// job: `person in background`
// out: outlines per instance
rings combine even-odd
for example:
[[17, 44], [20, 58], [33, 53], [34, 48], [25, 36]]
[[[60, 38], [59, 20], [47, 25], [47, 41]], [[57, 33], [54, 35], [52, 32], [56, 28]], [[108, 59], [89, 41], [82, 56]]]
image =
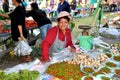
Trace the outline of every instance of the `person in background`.
[[113, 0], [113, 5], [114, 3], [113, 8], [114, 6], [114, 11], [118, 11], [118, 7], [119, 1], [117, 0]]
[[51, 28], [52, 24], [51, 20], [47, 17], [46, 13], [40, 9], [39, 8], [37, 4], [38, 3], [32, 3], [31, 6], [32, 10], [28, 11], [26, 15], [27, 17], [31, 17], [30, 16], [37, 22], [38, 26], [38, 27], [40, 30], [42, 40], [45, 38], [47, 31]]
[[28, 31], [27, 30], [25, 27], [25, 17], [26, 13], [24, 5], [20, 6], [20, 2], [21, 3], [23, 2], [20, 0], [12, 0], [12, 2], [15, 7], [15, 8], [11, 13], [7, 14], [0, 14], [0, 16], [9, 17], [10, 17], [11, 21], [11, 32], [13, 41], [18, 41], [19, 36], [20, 37], [23, 38], [27, 38]]
[[71, 11], [70, 6], [68, 2], [64, 0], [60, 0], [60, 2], [59, 2], [57, 10], [59, 14], [61, 11], [67, 11], [69, 14]]
[[[25, 26], [25, 17], [26, 13], [24, 5], [22, 3], [22, 6], [19, 4], [23, 2], [20, 0], [12, 0], [12, 4], [16, 7], [15, 8], [11, 13], [7, 14], [0, 14], [0, 16], [9, 17], [10, 17], [11, 21], [11, 32], [12, 38], [16, 45], [17, 45], [17, 44], [19, 40], [19, 37], [22, 41], [23, 40], [26, 38], [27, 39], [28, 32]], [[22, 62], [31, 61], [30, 56], [23, 56], [22, 58]]]
[[51, 53], [55, 53], [59, 52], [66, 47], [70, 46], [71, 47], [70, 51], [73, 52], [75, 52], [75, 48], [72, 43], [71, 32], [69, 28], [68, 29], [69, 23], [69, 22], [71, 18], [69, 13], [65, 11], [63, 11], [59, 13], [57, 17], [57, 22], [58, 22], [57, 26], [55, 26], [48, 30], [47, 34], [41, 45], [42, 49], [42, 57], [39, 59], [43, 62], [45, 62], [50, 60], [49, 57], [49, 55], [53, 54]]
[[[118, 7], [118, 0], [108, 0], [109, 6], [109, 8], [110, 12], [115, 11], [116, 11], [116, 10]], [[113, 10], [111, 9], [114, 8]]]
[[76, 8], [76, 4], [77, 4], [76, 0], [72, 0], [71, 5], [72, 3], [72, 5], [71, 9], [75, 10]]
[[9, 1], [7, 0], [2, 0], [3, 3], [2, 6], [4, 12], [7, 13], [9, 12]]

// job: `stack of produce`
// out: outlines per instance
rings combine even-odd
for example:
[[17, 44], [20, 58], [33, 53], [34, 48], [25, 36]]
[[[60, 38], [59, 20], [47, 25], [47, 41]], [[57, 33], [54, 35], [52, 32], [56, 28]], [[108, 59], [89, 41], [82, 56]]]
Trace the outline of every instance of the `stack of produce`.
[[103, 53], [99, 54], [96, 58], [91, 58], [88, 54], [84, 53], [79, 53], [75, 54], [74, 58], [70, 60], [68, 60], [68, 64], [76, 64], [82, 66], [90, 66], [94, 68], [98, 68], [99, 66], [103, 65], [103, 63], [109, 59], [108, 56]]
[[119, 43], [118, 43], [114, 45], [112, 43], [111, 46], [111, 50], [110, 50], [113, 55], [120, 55], [119, 50], [118, 52], [119, 47]]
[[114, 60], [119, 62], [120, 60], [120, 55], [118, 56], [113, 56], [113, 58]]
[[104, 33], [99, 33], [100, 36], [112, 39], [116, 39], [116, 36], [111, 34], [109, 34], [102, 32]]
[[0, 24], [0, 33], [2, 33], [3, 28], [3, 24], [1, 22]]
[[114, 73], [115, 71], [115, 75], [116, 73], [119, 77], [120, 75], [120, 69], [115, 69]]
[[119, 51], [120, 49], [120, 42], [118, 43], [116, 43], [115, 45]]
[[82, 76], [87, 75], [81, 71], [80, 72], [80, 68], [79, 65], [68, 64], [67, 62], [63, 62], [59, 63], [52, 64], [47, 68], [46, 73], [47, 73], [56, 77], [63, 80], [81, 80]]
[[26, 70], [22, 70], [18, 73], [16, 73], [14, 72], [10, 74], [6, 74], [5, 72], [1, 71], [0, 72], [0, 80], [36, 80], [39, 76], [39, 72], [37, 71], [32, 71]]
[[3, 25], [4, 27], [4, 24], [2, 23], [0, 23], [0, 33], [10, 33], [10, 29], [4, 29]]
[[37, 27], [37, 23], [33, 20], [25, 20], [25, 22], [26, 28]]
[[117, 64], [113, 62], [107, 62], [104, 64], [108, 67], [112, 68], [116, 68], [117, 66]]
[[94, 80], [92, 76], [86, 76], [82, 79], [85, 80]]

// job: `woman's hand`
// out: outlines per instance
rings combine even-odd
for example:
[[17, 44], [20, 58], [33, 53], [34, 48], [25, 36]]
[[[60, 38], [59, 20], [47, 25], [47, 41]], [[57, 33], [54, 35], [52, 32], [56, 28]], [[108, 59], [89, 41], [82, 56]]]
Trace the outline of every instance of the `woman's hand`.
[[8, 18], [9, 18], [8, 14], [0, 14], [0, 16], [2, 16]]
[[44, 59], [41, 57], [40, 56], [40, 61], [43, 63], [49, 62], [51, 60], [49, 59]]
[[26, 40], [22, 34], [21, 37], [20, 35], [21, 40]]
[[72, 52], [76, 52], [76, 49], [73, 47], [71, 47], [70, 51]]
[[26, 40], [22, 34], [19, 38], [18, 36], [18, 40], [21, 41], [25, 41]]

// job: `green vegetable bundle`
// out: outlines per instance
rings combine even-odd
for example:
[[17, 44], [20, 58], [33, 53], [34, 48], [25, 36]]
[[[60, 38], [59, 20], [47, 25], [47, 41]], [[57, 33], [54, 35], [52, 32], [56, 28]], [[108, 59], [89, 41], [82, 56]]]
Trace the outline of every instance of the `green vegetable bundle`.
[[10, 74], [6, 74], [5, 72], [1, 71], [0, 72], [0, 80], [36, 80], [39, 76], [39, 72], [37, 71], [32, 71], [26, 70], [22, 70], [18, 73], [16, 73], [14, 72]]

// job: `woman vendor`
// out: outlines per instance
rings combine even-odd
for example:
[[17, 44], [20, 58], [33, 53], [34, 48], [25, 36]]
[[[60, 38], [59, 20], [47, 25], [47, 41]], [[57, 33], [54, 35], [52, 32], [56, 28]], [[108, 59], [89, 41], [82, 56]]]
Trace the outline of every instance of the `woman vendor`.
[[71, 47], [70, 51], [73, 52], [75, 52], [75, 48], [72, 43], [72, 41], [70, 29], [68, 29], [69, 23], [69, 22], [71, 18], [69, 13], [65, 11], [63, 11], [59, 13], [57, 18], [57, 22], [58, 22], [57, 26], [55, 26], [48, 30], [47, 34], [41, 45], [42, 47], [42, 56], [40, 60], [43, 62], [45, 61], [49, 61], [50, 60], [49, 57], [50, 54], [59, 52], [64, 48], [69, 46]]

